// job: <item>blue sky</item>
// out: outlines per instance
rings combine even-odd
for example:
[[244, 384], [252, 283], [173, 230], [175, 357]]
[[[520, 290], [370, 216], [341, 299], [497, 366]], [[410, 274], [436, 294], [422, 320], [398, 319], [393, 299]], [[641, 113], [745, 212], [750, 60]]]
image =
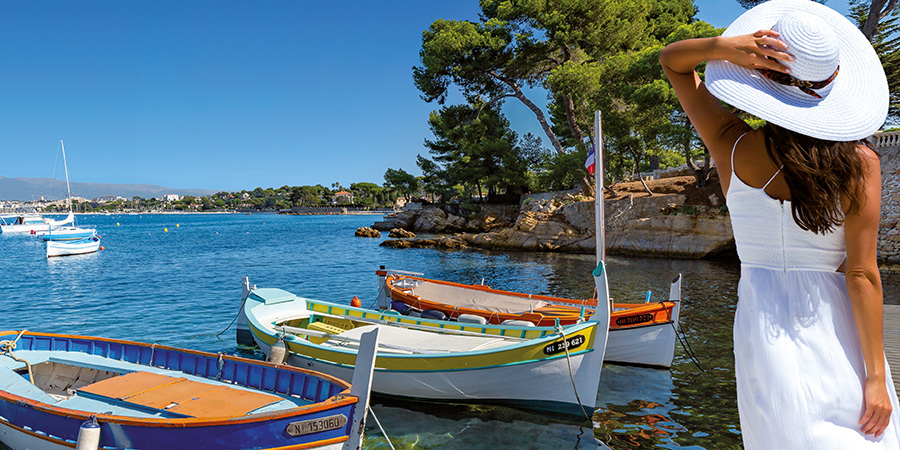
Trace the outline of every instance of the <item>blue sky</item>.
[[[427, 127], [427, 114], [439, 106], [422, 101], [412, 81], [411, 68], [417, 64], [422, 32], [436, 19], [477, 20], [478, 0], [361, 2], [300, 0], [259, 2], [241, 1], [52, 1], [0, 2], [0, 173], [2, 177], [63, 177], [61, 164], [54, 166], [60, 139], [65, 141], [71, 181], [102, 183], [146, 183], [178, 188], [198, 188], [232, 191], [257, 188], [370, 181], [381, 185], [386, 168], [403, 168], [416, 174], [415, 155], [428, 153], [422, 141], [432, 137]], [[724, 27], [744, 11], [735, 0], [697, 1], [700, 19]], [[504, 108], [518, 134], [530, 132], [543, 137], [532, 113], [513, 99]], [[832, 1], [828, 4], [846, 14], [846, 0]], [[545, 102], [542, 92], [534, 100]]]

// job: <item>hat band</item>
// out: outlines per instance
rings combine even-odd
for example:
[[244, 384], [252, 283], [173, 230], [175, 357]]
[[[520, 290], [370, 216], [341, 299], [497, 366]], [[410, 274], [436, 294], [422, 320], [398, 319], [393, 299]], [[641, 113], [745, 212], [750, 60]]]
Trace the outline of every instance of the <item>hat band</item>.
[[838, 66], [832, 75], [825, 80], [812, 82], [813, 81], [800, 80], [788, 74], [770, 69], [757, 69], [762, 75], [779, 84], [798, 87], [801, 91], [821, 100], [821, 96], [813, 90], [824, 88], [834, 80], [839, 72], [840, 66]]

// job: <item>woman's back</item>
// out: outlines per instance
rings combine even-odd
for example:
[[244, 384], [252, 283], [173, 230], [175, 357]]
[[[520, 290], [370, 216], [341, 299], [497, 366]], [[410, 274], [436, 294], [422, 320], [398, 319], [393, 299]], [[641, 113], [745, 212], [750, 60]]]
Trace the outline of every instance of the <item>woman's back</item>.
[[[794, 220], [791, 209], [791, 201], [772, 197], [787, 191], [780, 169], [774, 169], [774, 174], [766, 173], [772, 165], [763, 149], [749, 147], [745, 141], [738, 156], [732, 151], [731, 168], [740, 167], [741, 175], [732, 170], [726, 193], [726, 201], [731, 218], [738, 254], [743, 265], [779, 270], [817, 270], [833, 272], [839, 268], [846, 258], [846, 252], [843, 225], [838, 225], [830, 232], [819, 234], [801, 228]], [[734, 150], [746, 139], [755, 137], [748, 133], [740, 137], [735, 143]], [[742, 173], [750, 179], [746, 183], [742, 178]], [[736, 158], [743, 160], [743, 164], [734, 162]]]

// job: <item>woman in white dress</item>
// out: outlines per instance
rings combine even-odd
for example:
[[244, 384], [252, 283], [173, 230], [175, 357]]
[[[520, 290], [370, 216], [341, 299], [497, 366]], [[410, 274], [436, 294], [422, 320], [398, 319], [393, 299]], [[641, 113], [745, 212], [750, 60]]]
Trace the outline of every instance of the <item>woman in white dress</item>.
[[[900, 449], [900, 410], [882, 345], [882, 291], [876, 257], [881, 195], [880, 155], [865, 141], [886, 119], [889, 95], [883, 68], [871, 45], [848, 19], [821, 4], [804, 0], [772, 0], [743, 13], [720, 37], [674, 42], [661, 51], [660, 61], [684, 109], [715, 160], [732, 221], [741, 267], [734, 332], [735, 367], [742, 436], [746, 449]], [[720, 100], [765, 120], [767, 125], [755, 130], [722, 106]], [[705, 84], [694, 68], [707, 61]]]

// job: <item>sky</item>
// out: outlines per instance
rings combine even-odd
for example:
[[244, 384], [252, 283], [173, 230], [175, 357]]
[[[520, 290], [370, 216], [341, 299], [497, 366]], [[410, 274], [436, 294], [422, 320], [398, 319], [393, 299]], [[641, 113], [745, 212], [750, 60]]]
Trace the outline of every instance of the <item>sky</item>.
[[[145, 183], [175, 188], [226, 191], [273, 187], [340, 183], [344, 186], [364, 181], [382, 184], [386, 168], [401, 168], [417, 175], [416, 154], [428, 155], [423, 141], [432, 137], [427, 124], [428, 114], [440, 105], [423, 101], [412, 80], [412, 67], [418, 65], [423, 30], [437, 19], [478, 20], [478, 0], [314, 1], [111, 0], [63, 1], [31, 0], [0, 2], [0, 177], [65, 178], [58, 159], [60, 140], [64, 142], [71, 181], [97, 183]], [[735, 0], [697, 0], [699, 19], [724, 28], [745, 10]], [[506, 101], [504, 110], [517, 134], [533, 133], [547, 142], [532, 113], [515, 99]], [[846, 0], [831, 0], [828, 5], [846, 14]], [[546, 104], [544, 92], [529, 91], [535, 102]]]

